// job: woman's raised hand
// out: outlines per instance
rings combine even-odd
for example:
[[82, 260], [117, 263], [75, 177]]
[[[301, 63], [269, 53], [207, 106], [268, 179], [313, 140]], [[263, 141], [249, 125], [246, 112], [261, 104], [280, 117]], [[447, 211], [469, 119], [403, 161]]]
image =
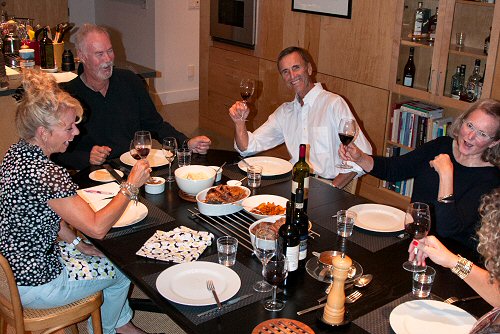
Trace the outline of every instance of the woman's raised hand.
[[128, 177], [127, 181], [133, 185], [137, 187], [141, 187], [150, 177], [150, 174], [152, 170], [149, 165], [149, 163], [147, 159], [140, 159], [142, 160], [138, 160], [132, 169]]

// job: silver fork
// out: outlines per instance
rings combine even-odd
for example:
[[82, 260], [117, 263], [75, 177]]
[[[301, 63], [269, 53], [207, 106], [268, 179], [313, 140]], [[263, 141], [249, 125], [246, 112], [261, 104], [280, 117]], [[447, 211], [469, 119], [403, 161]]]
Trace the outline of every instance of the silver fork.
[[477, 295], [475, 296], [467, 297], [463, 298], [455, 297], [450, 297], [445, 300], [444, 299], [444, 303], [451, 304], [455, 304], [453, 303], [459, 302], [471, 300], [483, 298], [481, 296]]
[[219, 309], [219, 310], [222, 309], [222, 306], [215, 290], [215, 288], [212, 280], [207, 280], [207, 289], [212, 292], [213, 295]]
[[346, 297], [345, 302], [349, 304], [352, 303], [356, 302], [362, 295], [362, 293], [358, 290], [355, 291]]

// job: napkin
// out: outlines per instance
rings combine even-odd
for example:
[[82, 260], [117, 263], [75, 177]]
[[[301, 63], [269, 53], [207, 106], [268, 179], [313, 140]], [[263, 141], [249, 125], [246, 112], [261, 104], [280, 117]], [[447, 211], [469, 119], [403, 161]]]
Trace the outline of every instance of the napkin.
[[114, 197], [120, 190], [120, 186], [114, 182], [109, 182], [111, 183], [106, 183], [96, 186], [88, 188], [82, 189], [77, 190], [77, 194], [84, 199], [87, 203], [91, 203], [95, 202], [100, 201], [107, 198]]
[[204, 231], [197, 231], [184, 226], [180, 226], [168, 232], [157, 230], [153, 236], [149, 238], [137, 253], [137, 255], [164, 261], [171, 261], [175, 263], [182, 263], [196, 261], [206, 248], [211, 245], [214, 234]]

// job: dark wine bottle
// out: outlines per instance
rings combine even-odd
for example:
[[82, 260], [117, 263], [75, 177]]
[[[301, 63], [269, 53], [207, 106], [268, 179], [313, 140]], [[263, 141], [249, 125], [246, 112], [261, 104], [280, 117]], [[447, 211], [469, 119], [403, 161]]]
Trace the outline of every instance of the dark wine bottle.
[[409, 87], [413, 87], [414, 85], [415, 73], [416, 70], [413, 58], [414, 58], [414, 47], [410, 47], [408, 60], [404, 68], [404, 72], [403, 85]]
[[297, 188], [295, 198], [295, 207], [293, 213], [292, 221], [292, 225], [294, 225], [298, 228], [299, 236], [299, 268], [304, 268], [306, 263], [308, 240], [308, 217], [304, 210], [303, 199], [303, 191], [301, 188]]
[[286, 211], [286, 218], [285, 223], [279, 228], [278, 235], [278, 251], [286, 255], [288, 262], [288, 271], [293, 272], [298, 269], [299, 253], [299, 247], [300, 243], [299, 236], [299, 231], [297, 227], [291, 223], [293, 211], [291, 202], [287, 200]]
[[296, 191], [300, 187], [303, 191], [304, 212], [307, 212], [308, 197], [309, 187], [309, 182], [310, 168], [305, 160], [306, 150], [306, 144], [300, 144], [299, 149], [299, 159], [293, 167], [292, 177], [291, 196], [291, 201], [295, 203]]
[[44, 69], [55, 69], [54, 54], [53, 43], [51, 39], [49, 38], [48, 33], [48, 28], [46, 27], [44, 28], [43, 29], [43, 36], [41, 40], [40, 41], [40, 54], [41, 68]]

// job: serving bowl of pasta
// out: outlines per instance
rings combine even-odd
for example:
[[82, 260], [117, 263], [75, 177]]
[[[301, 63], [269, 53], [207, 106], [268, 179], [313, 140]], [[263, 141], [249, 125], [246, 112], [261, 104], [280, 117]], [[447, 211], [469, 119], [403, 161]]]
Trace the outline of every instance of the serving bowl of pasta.
[[201, 165], [192, 165], [188, 166], [181, 167], [175, 170], [175, 177], [178, 187], [185, 193], [189, 195], [195, 195], [201, 191], [208, 188], [212, 186], [214, 182], [216, 174], [215, 170], [209, 167]]

